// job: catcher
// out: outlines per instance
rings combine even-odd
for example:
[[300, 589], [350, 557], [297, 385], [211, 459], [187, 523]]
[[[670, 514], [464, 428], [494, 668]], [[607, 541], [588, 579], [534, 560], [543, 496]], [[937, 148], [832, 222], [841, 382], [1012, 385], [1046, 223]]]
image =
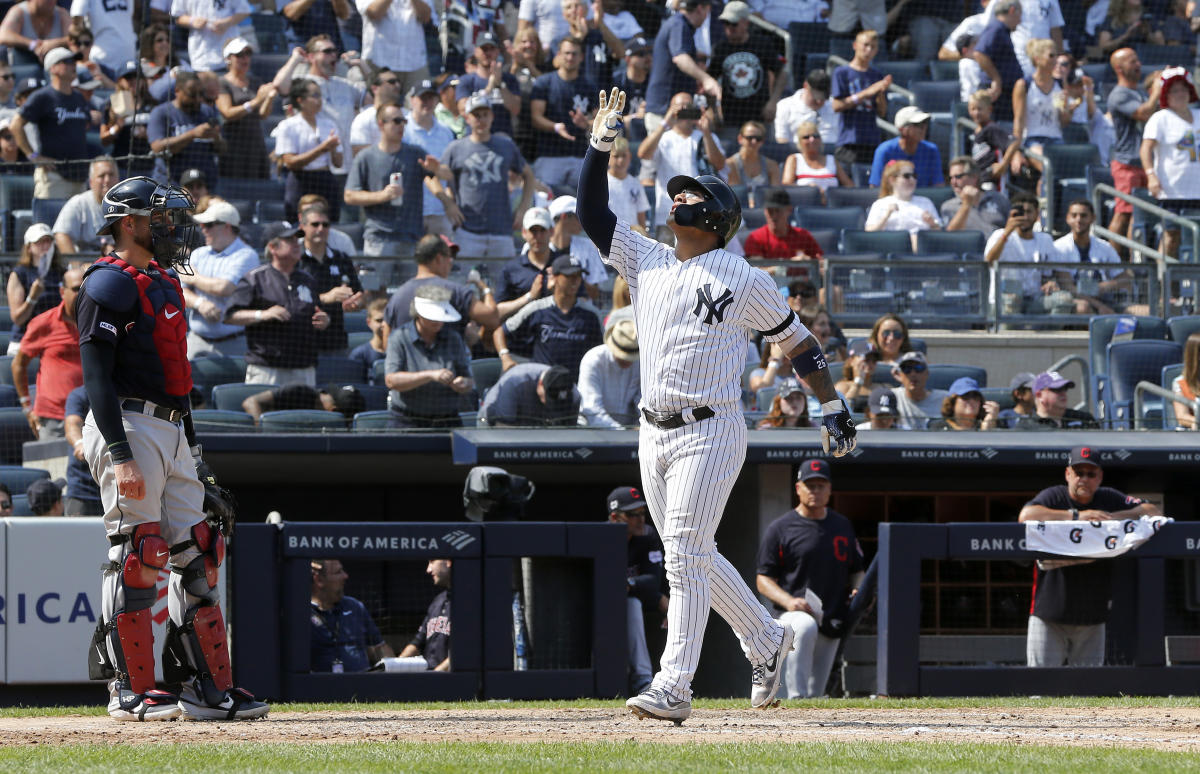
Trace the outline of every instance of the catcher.
[[[196, 204], [184, 189], [135, 176], [114, 186], [103, 198], [101, 235], [111, 235], [116, 249], [88, 268], [76, 305], [84, 383], [92, 408], [83, 425], [84, 456], [100, 489], [109, 549], [102, 579], [102, 614], [88, 657], [93, 679], [109, 679], [109, 715], [123, 721], [169, 720], [180, 716], [207, 721], [265, 717], [269, 707], [233, 684], [224, 622], [219, 604], [218, 581], [232, 509], [201, 460], [189, 412], [192, 383], [187, 355], [183, 293], [175, 271], [186, 272], [195, 227], [190, 216]], [[151, 608], [157, 597], [157, 574], [169, 567], [168, 620], [162, 672], [171, 692], [156, 689]]]

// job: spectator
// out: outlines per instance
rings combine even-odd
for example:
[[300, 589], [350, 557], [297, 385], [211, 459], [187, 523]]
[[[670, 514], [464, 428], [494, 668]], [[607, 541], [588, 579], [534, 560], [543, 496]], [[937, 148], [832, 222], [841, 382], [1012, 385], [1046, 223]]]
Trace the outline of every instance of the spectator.
[[653, 50], [653, 44], [644, 37], [638, 36], [628, 41], [626, 47], [625, 68], [613, 78], [612, 83], [626, 93], [626, 119], [644, 119], [646, 111], [646, 97], [651, 69]]
[[158, 105], [151, 111], [147, 131], [151, 149], [162, 156], [156, 161], [155, 176], [161, 179], [179, 180], [185, 170], [195, 168], [202, 171], [209, 186], [215, 186], [218, 178], [217, 157], [227, 149], [221, 133], [219, 115], [215, 109], [203, 103], [200, 79], [195, 72], [181, 72], [175, 79], [175, 96], [172, 101]]
[[556, 69], [541, 76], [535, 81], [531, 95], [531, 118], [539, 153], [533, 164], [535, 177], [545, 185], [577, 188], [580, 160], [584, 153], [593, 115], [596, 86], [580, 74], [583, 51], [582, 43], [575, 37], [562, 38], [555, 61]]
[[998, 190], [1000, 183], [1019, 149], [1020, 144], [1014, 141], [1012, 136], [1006, 128], [992, 121], [993, 100], [988, 91], [978, 90], [971, 95], [968, 102], [968, 115], [980, 128], [967, 137], [966, 152], [975, 162], [980, 172], [980, 177], [984, 190]]
[[61, 479], [54, 480], [46, 479], [39, 479], [29, 485], [26, 492], [27, 500], [31, 511], [34, 516], [62, 516], [64, 512], [64, 506], [62, 496], [65, 480]]
[[349, 354], [349, 358], [358, 362], [363, 366], [363, 377], [364, 383], [375, 384], [374, 371], [374, 364], [386, 357], [388, 333], [389, 327], [386, 323], [385, 310], [389, 300], [385, 298], [376, 298], [367, 305], [367, 325], [372, 335], [371, 339], [353, 348]]
[[577, 424], [581, 397], [566, 367], [529, 362], [513, 366], [502, 373], [498, 381], [485, 395], [479, 413], [481, 421], [489, 426], [572, 426]]
[[1012, 120], [1012, 95], [1015, 84], [1025, 76], [1015, 50], [1013, 31], [1021, 24], [1022, 16], [1021, 0], [994, 0], [987, 11], [995, 15], [985, 28], [974, 45], [973, 57], [989, 80], [988, 93], [992, 99], [996, 118], [1002, 120]]
[[902, 355], [913, 350], [906, 323], [901, 317], [893, 313], [887, 313], [876, 320], [872, 327], [868, 340], [875, 348], [879, 355], [881, 364], [893, 366], [898, 364]]
[[683, 175], [694, 177], [701, 174], [720, 172], [725, 166], [725, 157], [713, 130], [715, 115], [711, 107], [702, 110], [694, 106], [692, 94], [680, 92], [671, 99], [670, 107], [662, 121], [653, 129], [647, 126], [649, 133], [638, 149], [638, 157], [645, 161], [654, 161], [656, 200], [654, 208], [655, 238], [668, 244], [674, 244], [674, 235], [666, 223], [672, 204], [666, 186], [673, 177]]
[[601, 3], [591, 0], [590, 4], [580, 0], [562, 0], [561, 7], [569, 27], [568, 37], [574, 38], [581, 42], [582, 47], [580, 71], [583, 78], [592, 84], [609, 83], [612, 79], [613, 71], [624, 58], [625, 48], [621, 38], [607, 27]]
[[12, 495], [7, 485], [0, 483], [0, 517], [8, 517], [13, 515], [13, 504]]
[[[1142, 126], [1159, 108], [1162, 80], [1156, 77], [1152, 78], [1149, 93], [1142, 88], [1142, 68], [1137, 53], [1129, 47], [1116, 50], [1108, 60], [1117, 77], [1117, 84], [1109, 93], [1106, 104], [1113, 125], [1114, 141], [1111, 150], [1110, 168], [1116, 189], [1131, 195], [1134, 188], [1148, 188], [1147, 171], [1143, 169], [1139, 151], [1142, 143]], [[1113, 217], [1108, 229], [1118, 234], [1132, 237], [1131, 222], [1132, 205], [1120, 199], [1113, 199]]]
[[749, 18], [752, 12], [750, 6], [741, 0], [734, 0], [726, 4], [719, 17], [724, 29], [724, 38], [715, 42], [707, 70], [720, 84], [722, 94], [720, 102], [722, 121], [730, 125], [737, 125], [747, 122], [773, 121], [787, 80], [785, 68], [787, 61], [779, 38], [751, 27]]
[[737, 136], [739, 151], [727, 159], [728, 171], [728, 182], [732, 185], [747, 185], [753, 193], [756, 188], [780, 183], [780, 172], [778, 162], [763, 155], [760, 152], [767, 138], [765, 125], [759, 121], [747, 121], [741, 128]]
[[310, 671], [315, 672], [350, 673], [364, 672], [381, 659], [395, 656], [392, 648], [383, 638], [362, 601], [345, 594], [345, 584], [349, 577], [338, 559], [312, 559], [311, 564], [311, 610]]
[[[453, 175], [455, 196], [465, 219], [455, 232], [454, 239], [465, 254], [480, 258], [511, 257], [514, 253], [511, 232], [520, 224], [532, 198], [536, 182], [533, 171], [509, 137], [491, 133], [493, 114], [486, 97], [476, 96], [466, 102], [467, 123], [471, 128], [470, 136], [451, 142], [441, 160]], [[507, 172], [521, 174], [523, 181], [522, 193], [514, 214], [501, 202], [508, 202]]]
[[475, 390], [469, 366], [470, 355], [459, 331], [447, 323], [456, 323], [462, 318], [452, 304], [450, 290], [435, 284], [426, 284], [415, 291], [409, 312], [410, 320], [389, 333], [384, 382], [390, 390], [391, 425], [398, 428], [461, 427], [459, 412], [464, 396]]
[[330, 324], [317, 333], [316, 346], [319, 353], [341, 355], [346, 354], [348, 341], [344, 320], [344, 311], [355, 311], [363, 307], [364, 293], [355, 265], [349, 256], [334, 249], [328, 244], [332, 224], [328, 207], [322, 204], [312, 204], [301, 213], [302, 236], [300, 267], [313, 278], [321, 309], [329, 315]]
[[509, 337], [519, 353], [527, 354], [533, 362], [566, 367], [573, 382], [578, 380], [580, 363], [586, 351], [603, 342], [603, 333], [598, 310], [589, 302], [578, 298], [583, 271], [581, 262], [572, 255], [564, 254], [555, 258], [551, 266], [551, 295], [525, 305], [495, 330], [493, 337], [495, 348], [506, 371], [518, 364], [509, 350]]
[[359, 390], [353, 385], [331, 385], [318, 389], [306, 383], [294, 383], [266, 390], [246, 397], [242, 403], [243, 410], [258, 422], [264, 413], [273, 411], [296, 410], [321, 410], [340, 414], [347, 420], [353, 419], [354, 415], [365, 410], [365, 400]]
[[27, 160], [17, 144], [10, 128], [12, 116], [0, 117], [0, 171], [16, 174], [22, 174], [28, 170]]
[[225, 47], [223, 53], [229, 69], [220, 79], [220, 93], [216, 101], [216, 107], [224, 119], [223, 134], [227, 146], [220, 162], [221, 171], [227, 176], [241, 178], [266, 179], [270, 173], [267, 150], [265, 145], [262, 121], [270, 115], [277, 94], [273, 84], [265, 83], [250, 71], [251, 58], [254, 52], [252, 46], [241, 37], [232, 39]]
[[1091, 228], [1095, 221], [1093, 205], [1085, 199], [1079, 199], [1069, 203], [1066, 220], [1070, 233], [1055, 241], [1056, 261], [1098, 264], [1102, 263], [1117, 264], [1117, 268], [1102, 270], [1079, 269], [1070, 280], [1075, 294], [1074, 309], [1075, 314], [1111, 314], [1118, 310], [1119, 305], [1114, 296], [1119, 292], [1132, 290], [1132, 279], [1126, 269], [1120, 266], [1121, 258], [1107, 241], [1091, 236]]
[[426, 660], [429, 671], [450, 672], [451, 602], [452, 563], [450, 559], [438, 558], [429, 560], [426, 571], [430, 576], [435, 586], [441, 590], [430, 603], [426, 615], [413, 640], [399, 654], [401, 658], [422, 655]]
[[62, 299], [60, 289], [63, 282], [64, 263], [56, 253], [53, 234], [47, 224], [35, 223], [25, 231], [20, 259], [8, 277], [6, 292], [12, 325], [7, 354], [15, 356], [27, 324], [32, 318], [59, 305]]
[[[64, 406], [70, 391], [83, 383], [78, 331], [75, 320], [75, 301], [84, 276], [80, 269], [70, 269], [63, 276], [60, 304], [34, 317], [29, 323], [21, 340], [21, 348], [13, 358], [11, 366], [13, 383], [33, 434], [39, 441], [64, 437]], [[32, 358], [40, 358], [41, 363], [36, 376], [36, 400], [30, 410], [28, 367]]]
[[1102, 159], [1107, 162], [1112, 140], [1110, 123], [1102, 119], [1102, 113], [1097, 111], [1094, 80], [1079, 68], [1074, 57], [1069, 53], [1060, 53], [1055, 55], [1054, 78], [1062, 84], [1066, 105], [1071, 112], [1070, 123], [1092, 132]]
[[651, 615], [657, 620], [666, 615], [669, 599], [662, 591], [665, 580], [662, 545], [656, 533], [647, 528], [648, 507], [639, 489], [631, 487], [617, 487], [606, 498], [609, 522], [626, 524], [627, 545], [627, 649], [629, 689], [634, 696], [651, 683], [653, 672], [645, 636], [646, 616]]
[[[297, 67], [302, 63], [307, 63], [307, 78], [320, 86], [321, 100], [321, 112], [335, 123], [345, 146], [347, 140], [353, 138], [353, 123], [362, 103], [364, 89], [361, 83], [351, 81], [335, 74], [339, 59], [339, 50], [330, 37], [318, 34], [307, 41], [306, 46], [293, 49], [292, 55], [276, 74], [273, 84], [278, 94], [289, 93], [294, 84], [292, 77]], [[340, 57], [365, 74], [362, 61], [347, 54]], [[341, 164], [335, 164], [334, 171], [340, 174], [345, 171]], [[350, 158], [344, 158], [344, 162], [348, 163]]]
[[[1027, 663], [1029, 667], [1102, 666], [1105, 653], [1105, 627], [1112, 604], [1111, 562], [1090, 559], [1067, 559], [1063, 560], [1038, 560], [1034, 573], [1034, 588], [1027, 638]], [[1116, 519], [1135, 519], [1162, 514], [1155, 505], [1103, 485], [1103, 470], [1099, 462], [1099, 450], [1079, 446], [1071, 451], [1065, 471], [1066, 484], [1045, 488], [1023, 507], [1018, 518], [1021, 523], [1070, 520], [1097, 522]]]
[[651, 68], [646, 94], [645, 130], [651, 136], [664, 120], [669, 109], [680, 93], [702, 92], [720, 102], [722, 94], [721, 86], [696, 60], [695, 32], [709, 17], [712, 0], [680, 0], [677, 5], [678, 12], [663, 22], [655, 39]]
[[[774, 137], [778, 144], [789, 144], [796, 140], [802, 124], [812, 122], [816, 128], [822, 143], [833, 145], [837, 142], [839, 134], [839, 123], [832, 104], [829, 99], [831, 84], [830, 75], [823, 69], [814, 69], [809, 72], [802, 87], [792, 95], [778, 101], [774, 123]], [[802, 141], [797, 147], [803, 147]]]
[[15, 90], [16, 82], [12, 67], [7, 61], [0, 60], [0, 109], [6, 117], [10, 116], [15, 110]]
[[1033, 395], [1033, 385], [1036, 379], [1036, 375], [1028, 372], [1023, 372], [1016, 375], [1010, 382], [1010, 393], [1014, 403], [1013, 408], [1004, 409], [1000, 412], [999, 419], [1005, 427], [1012, 428], [1017, 427], [1021, 419], [1032, 416], [1036, 414], [1036, 406]]
[[[130, 60], [117, 69], [116, 89], [109, 99], [104, 111], [104, 118], [100, 128], [100, 143], [112, 156], [126, 159], [121, 168], [125, 176], [148, 175], [152, 173], [154, 162], [149, 158], [151, 151], [147, 133], [149, 114], [155, 104], [147, 89], [147, 82], [141, 78], [137, 60]], [[131, 156], [140, 156], [145, 158], [127, 158]]]
[[269, 263], [254, 268], [239, 280], [226, 312], [225, 323], [246, 327], [247, 351], [246, 383], [315, 385], [316, 350], [315, 345], [316, 331], [329, 326], [329, 315], [317, 306], [313, 278], [298, 267], [300, 256], [299, 237], [302, 231], [286, 222], [267, 224], [262, 234]]
[[518, 33], [527, 29], [535, 30], [539, 39], [548, 48], [556, 45], [560, 39], [569, 33], [569, 25], [564, 13], [561, 0], [520, 0], [518, 14]]
[[450, 303], [461, 319], [449, 325], [463, 336], [468, 319], [487, 329], [493, 329], [499, 325], [500, 318], [493, 291], [480, 279], [473, 283], [474, 289], [448, 279], [459, 247], [441, 236], [428, 234], [418, 242], [415, 252], [417, 274], [398, 288], [387, 302], [385, 320], [390, 330], [396, 330], [411, 320], [412, 301], [417, 290], [426, 286], [444, 287], [450, 294]]
[[912, 430], [925, 430], [928, 419], [942, 416], [943, 401], [950, 395], [945, 390], [935, 389], [926, 389], [929, 373], [927, 361], [923, 353], [916, 351], [910, 351], [901, 356], [897, 365], [892, 368], [892, 374], [901, 386], [891, 389], [896, 400], [897, 422], [901, 429]]
[[880, 144], [875, 151], [870, 180], [872, 186], [880, 185], [884, 168], [893, 160], [910, 162], [915, 168], [917, 176], [916, 186], [929, 187], [943, 185], [941, 157], [936, 145], [926, 140], [931, 115], [914, 106], [899, 109], [895, 117], [895, 124], [899, 131], [899, 136]]
[[549, 244], [552, 260], [563, 254], [567, 254], [575, 257], [584, 270], [584, 284], [582, 289], [594, 303], [598, 299], [600, 286], [609, 280], [608, 271], [600, 256], [598, 251], [588, 238], [582, 234], [582, 228], [576, 213], [576, 200], [574, 196], [557, 196], [550, 203], [549, 212], [553, 225]]
[[[90, 122], [90, 108], [84, 97], [73, 89], [71, 84], [75, 76], [74, 55], [65, 48], [55, 48], [45, 55], [45, 69], [49, 76], [49, 84], [34, 91], [26, 100], [12, 120], [10, 128], [21, 150], [29, 160], [37, 162], [34, 172], [34, 199], [65, 199], [83, 191], [87, 173], [83, 160], [88, 158], [86, 135]], [[36, 126], [40, 152], [35, 152], [25, 128], [29, 124]]]
[[625, 0], [601, 0], [602, 15], [604, 23], [618, 39], [626, 41], [645, 34], [644, 28], [630, 11], [624, 10]]
[[888, 163], [882, 174], [879, 198], [872, 205], [867, 214], [865, 225], [866, 231], [907, 231], [910, 235], [913, 251], [917, 250], [917, 234], [925, 229], [941, 230], [942, 222], [931, 200], [923, 196], [915, 195], [918, 176], [911, 161], [893, 160]]
[[498, 308], [501, 319], [505, 319], [524, 305], [540, 297], [543, 289], [549, 287], [549, 269], [553, 259], [549, 244], [553, 224], [549, 212], [542, 207], [533, 207], [526, 211], [523, 221], [522, 234], [528, 248], [520, 255], [507, 262], [502, 268]]
[[943, 202], [940, 213], [948, 231], [979, 231], [986, 237], [1004, 225], [1011, 207], [1007, 198], [999, 190], [986, 190], [981, 186], [979, 170], [971, 156], [958, 156], [951, 161], [949, 167], [950, 185], [956, 196]]
[[165, 78], [170, 81], [168, 69], [171, 65], [173, 55], [170, 38], [171, 34], [168, 28], [164, 23], [154, 22], [141, 31], [139, 38], [139, 49], [138, 56], [141, 72], [148, 82], [152, 82]]
[[519, 30], [511, 44], [506, 43], [510, 60], [509, 73], [516, 78], [521, 102], [518, 114], [513, 116], [513, 138], [524, 155], [532, 157], [535, 151], [530, 113], [530, 103], [534, 81], [544, 74], [544, 70], [547, 66], [542, 46], [533, 26]]
[[808, 413], [807, 395], [796, 378], [788, 377], [780, 380], [778, 389], [771, 401], [767, 415], [758, 422], [757, 429], [797, 428], [808, 428], [813, 426]]
[[817, 124], [811, 121], [805, 121], [798, 125], [795, 137], [796, 143], [801, 150], [797, 153], [789, 155], [784, 164], [782, 179], [785, 185], [811, 186], [817, 188], [820, 192], [823, 204], [827, 201], [826, 192], [829, 188], [841, 186], [854, 187], [854, 182], [832, 154], [825, 154], [821, 136], [818, 132]]
[[1075, 383], [1063, 377], [1056, 371], [1041, 372], [1035, 379], [1032, 387], [1036, 414], [1021, 418], [1017, 424], [1017, 429], [1023, 430], [1062, 429], [1097, 429], [1099, 425], [1090, 413], [1068, 408], [1068, 390], [1075, 388]]
[[209, 355], [240, 356], [246, 353], [245, 328], [223, 322], [239, 280], [260, 263], [256, 252], [239, 237], [240, 215], [228, 202], [216, 201], [195, 219], [204, 234], [205, 245], [194, 250], [190, 259], [192, 273], [179, 275], [184, 291], [188, 320], [188, 354], [193, 358]]
[[879, 351], [868, 341], [859, 341], [849, 347], [848, 357], [842, 365], [841, 380], [836, 383], [835, 388], [848, 403], [852, 412], [863, 412], [875, 387], [873, 380], [876, 365], [880, 362]]
[[1169, 15], [1162, 19], [1159, 30], [1163, 36], [1165, 45], [1177, 45], [1186, 47], [1190, 53], [1195, 53], [1196, 33], [1192, 26], [1193, 22], [1189, 10], [1192, 0], [1170, 0], [1168, 7]]
[[1176, 402], [1173, 407], [1178, 425], [1189, 430], [1196, 428], [1196, 416], [1195, 405], [1200, 392], [1200, 333], [1192, 333], [1185, 342], [1182, 373], [1173, 380], [1171, 387], [1174, 394], [1191, 402], [1188, 406]]
[[201, 170], [194, 167], [183, 172], [180, 178], [180, 186], [188, 192], [196, 203], [195, 214], [200, 214], [206, 211], [210, 203], [219, 199], [210, 195], [206, 174]]
[[439, 89], [439, 103], [435, 110], [435, 115], [438, 122], [453, 132], [456, 139], [460, 139], [470, 134], [470, 129], [467, 125], [464, 115], [459, 111], [455, 97], [456, 89], [460, 78], [448, 75], [442, 79]]
[[226, 69], [222, 53], [229, 41], [237, 36], [236, 28], [252, 12], [247, 0], [231, 0], [220, 2], [213, 0], [171, 0], [170, 13], [181, 28], [188, 29], [188, 52], [191, 68], [198, 72], [210, 71], [220, 73]]
[[828, 15], [830, 32], [836, 37], [846, 38], [852, 36], [856, 29], [871, 30], [881, 34], [886, 30], [887, 18], [885, 3], [878, 0], [832, 0]]
[[635, 320], [624, 318], [611, 323], [604, 332], [604, 343], [591, 349], [584, 354], [579, 366], [580, 417], [581, 423], [594, 427], [614, 428], [637, 425], [639, 421], [638, 404], [641, 396], [638, 340]]
[[[352, 120], [349, 137], [352, 155], [356, 156], [365, 148], [378, 143], [381, 136], [376, 118], [378, 108], [386, 103], [401, 104], [404, 96], [399, 90], [400, 77], [385, 67], [374, 72], [369, 82], [372, 104], [357, 113]], [[416, 89], [432, 83], [424, 80]]]
[[[343, 231], [335, 227], [330, 230], [328, 241], [331, 248], [348, 255], [357, 255], [361, 252], [350, 237]], [[310, 206], [318, 204], [328, 209], [329, 203], [326, 198], [318, 194], [306, 194], [300, 198], [297, 209], [302, 213]], [[368, 266], [369, 271], [374, 269]]]
[[93, 159], [89, 167], [88, 190], [74, 196], [63, 205], [54, 224], [54, 238], [57, 252], [64, 255], [80, 253], [98, 254], [106, 247], [110, 247], [112, 243], [102, 245], [103, 240], [95, 234], [105, 223], [101, 210], [101, 202], [104, 196], [118, 181], [118, 173], [116, 164], [111, 157], [103, 156]]
[[[1052, 41], [1054, 52], [1061, 53], [1064, 49], [1063, 30], [1064, 20], [1058, 0], [1019, 0], [1022, 7], [1021, 21], [1011, 34], [1012, 45], [1024, 76], [1032, 76], [1035, 65], [1027, 55], [1027, 46], [1031, 41], [1048, 39]], [[990, 7], [986, 12], [992, 16], [999, 17], [999, 7]]]
[[999, 427], [999, 404], [994, 401], [985, 401], [976, 380], [970, 377], [961, 377], [952, 383], [942, 404], [941, 418], [932, 420], [927, 429], [944, 431], [979, 430], [990, 430]]
[[[1033, 231], [1038, 219], [1038, 203], [1036, 197], [1027, 193], [1019, 193], [1012, 197], [1012, 207], [1005, 227], [992, 233], [985, 246], [985, 260], [992, 265], [998, 260], [1008, 263], [1017, 262], [1037, 263], [1048, 260], [1057, 253], [1053, 238], [1044, 231]], [[1031, 314], [1045, 312], [1044, 293], [1056, 291], [1058, 282], [1069, 284], [1069, 274], [1058, 270], [1054, 273], [1057, 279], [1043, 281], [1043, 272], [1037, 269], [1001, 268], [995, 277], [991, 291], [992, 303], [1002, 303], [1008, 313]], [[1002, 292], [1003, 298], [998, 297], [997, 284]]]
[[[102, 516], [104, 511], [99, 488], [94, 479], [85, 458], [82, 434], [83, 423], [91, 408], [85, 387], [79, 385], [68, 394], [64, 408], [64, 436], [73, 453], [68, 457], [66, 466], [67, 496], [64, 501], [64, 516]], [[0, 507], [0, 516], [5, 515]]]
[[298, 215], [298, 200], [306, 193], [317, 193], [329, 200], [332, 218], [337, 221], [340, 210], [339, 184], [333, 173], [343, 162], [344, 144], [336, 124], [322, 110], [322, 96], [319, 84], [307, 79], [293, 80], [288, 99], [295, 112], [277, 126], [275, 153], [286, 170], [284, 203], [286, 217], [294, 221]]
[[1150, 18], [1156, 15], [1148, 12], [1141, 0], [1110, 0], [1107, 14], [1104, 23], [1097, 28], [1097, 45], [1103, 54], [1109, 54], [1118, 49], [1140, 43], [1147, 43], [1155, 45], [1165, 45], [1165, 39], [1161, 30], [1157, 29], [1157, 23]]
[[424, 232], [422, 216], [425, 189], [438, 198], [447, 209], [452, 220], [461, 220], [461, 213], [437, 177], [443, 168], [435, 156], [427, 154], [418, 146], [404, 142], [407, 121], [398, 103], [378, 105], [376, 117], [381, 135], [379, 143], [360, 152], [352, 164], [344, 195], [346, 204], [363, 207], [366, 218], [363, 253], [370, 256], [393, 256], [406, 257], [412, 254], [416, 242]]
[[[435, 118], [435, 108], [437, 104], [437, 91], [431, 81], [424, 81], [411, 90], [408, 95], [410, 124], [405, 125], [404, 132], [410, 142], [435, 159], [439, 159], [455, 138], [451, 131], [437, 122]], [[462, 222], [462, 214], [448, 192], [441, 197], [423, 194], [422, 216], [424, 233], [451, 236], [456, 225]]]
[[881, 141], [881, 135], [876, 123], [876, 117], [887, 117], [887, 92], [893, 79], [870, 66], [878, 52], [879, 35], [874, 29], [863, 29], [854, 38], [854, 56], [849, 64], [835, 68], [832, 77], [832, 98], [833, 110], [840, 115], [840, 125], [835, 156], [847, 169], [856, 163], [871, 164], [876, 147]]
[[789, 221], [794, 209], [787, 191], [781, 188], [773, 188], [768, 190], [763, 198], [766, 223], [746, 236], [743, 248], [748, 259], [813, 261], [800, 270], [787, 269], [787, 275], [815, 276], [823, 258], [823, 250], [807, 230], [791, 225]]
[[[1175, 212], [1191, 208], [1200, 197], [1200, 169], [1195, 158], [1195, 138], [1200, 132], [1200, 109], [1191, 106], [1198, 98], [1190, 75], [1184, 67], [1173, 67], [1162, 71], [1160, 78], [1159, 109], [1145, 123], [1140, 151], [1142, 166], [1146, 170], [1149, 192], [1160, 201], [1160, 205]], [[1180, 229], [1164, 223], [1161, 251], [1172, 257], [1178, 256]]]
[[[1047, 40], [1031, 40], [1028, 45], [1028, 52], [1035, 69], [1031, 77], [1016, 82], [1013, 91], [1013, 135], [1025, 148], [1041, 155], [1045, 145], [1062, 143], [1063, 139], [1062, 128], [1070, 123], [1073, 108], [1068, 105], [1062, 88], [1054, 78], [1053, 71], [1055, 60], [1052, 43]], [[1030, 159], [1030, 163], [1040, 172], [1043, 166], [1040, 161]]]
[[975, 47], [978, 41], [978, 35], [963, 35], [956, 40], [960, 56], [958, 60], [958, 77], [960, 84], [960, 99], [967, 100], [971, 94], [982, 90], [986, 75], [975, 58]]
[[351, 0], [287, 0], [279, 11], [287, 20], [293, 36], [296, 40], [307, 41], [318, 35], [325, 35], [338, 49], [346, 50], [339, 31], [339, 22], [348, 21], [351, 17]]
[[775, 385], [777, 380], [794, 376], [794, 372], [791, 365], [782, 348], [777, 344], [762, 345], [759, 366], [751, 371], [747, 383], [751, 396], [756, 396], [758, 391]]
[[70, 17], [66, 9], [56, 6], [55, 0], [27, 0], [11, 5], [0, 24], [0, 45], [7, 46], [12, 65], [43, 65], [48, 72], [52, 65], [43, 61], [50, 51], [67, 45], [67, 34], [70, 24]]
[[88, 91], [98, 88], [113, 89], [115, 79], [115, 69], [120, 63], [115, 61], [112, 66], [92, 60], [92, 56], [95, 37], [86, 18], [73, 19], [68, 31], [67, 40], [67, 48], [74, 53], [78, 62], [76, 69], [78, 82], [85, 83], [91, 80], [98, 83], [87, 90], [82, 86], [76, 87]]
[[431, 4], [420, 0], [356, 0], [356, 6], [363, 18], [363, 58], [374, 67], [387, 67], [400, 77], [400, 92], [405, 93], [421, 81], [429, 78], [424, 26], [430, 23], [439, 24], [438, 16]]
[[481, 93], [487, 98], [494, 115], [492, 131], [514, 136], [514, 119], [521, 111], [521, 86], [516, 74], [504, 71], [504, 64], [500, 57], [499, 40], [493, 33], [483, 33], [476, 39], [474, 53], [476, 64], [475, 72], [465, 74], [459, 78], [455, 93], [455, 97], [461, 113], [469, 96]]
[[609, 207], [619, 220], [623, 221], [643, 235], [647, 235], [647, 213], [650, 208], [645, 189], [639, 180], [628, 173], [632, 157], [628, 140], [623, 137], [619, 137], [614, 141], [609, 160], [608, 175]]
[[796, 314], [802, 323], [818, 341], [825, 356], [831, 360], [843, 360], [846, 356], [845, 346], [842, 331], [838, 327], [824, 306], [808, 306]]
[[791, 627], [796, 634], [796, 648], [786, 655], [783, 679], [788, 698], [822, 697], [840, 643], [849, 600], [853, 597], [864, 575], [862, 551], [849, 519], [828, 507], [832, 491], [830, 467], [825, 460], [811, 459], [801, 463], [795, 487], [798, 505], [770, 524], [759, 546], [756, 573], [757, 590], [773, 602], [780, 621]]
[[864, 430], [886, 430], [895, 429], [897, 416], [897, 400], [892, 388], [884, 385], [879, 385], [872, 390], [868, 398], [866, 413], [867, 423], [859, 423], [856, 427], [860, 432]]

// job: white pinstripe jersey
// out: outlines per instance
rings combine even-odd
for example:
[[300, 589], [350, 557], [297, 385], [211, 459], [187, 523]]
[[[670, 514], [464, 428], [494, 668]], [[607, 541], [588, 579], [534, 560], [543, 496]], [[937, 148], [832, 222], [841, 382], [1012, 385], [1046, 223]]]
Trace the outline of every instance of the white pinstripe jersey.
[[749, 265], [743, 258], [719, 248], [685, 261], [677, 260], [674, 249], [636, 233], [627, 222], [618, 220], [613, 234], [610, 253], [603, 259], [617, 270], [629, 285], [637, 324], [641, 369], [642, 405], [656, 411], [676, 412], [689, 407], [740, 408], [741, 379], [746, 363], [747, 330], [771, 332], [767, 339], [774, 342], [810, 335], [784, 301], [770, 275]]

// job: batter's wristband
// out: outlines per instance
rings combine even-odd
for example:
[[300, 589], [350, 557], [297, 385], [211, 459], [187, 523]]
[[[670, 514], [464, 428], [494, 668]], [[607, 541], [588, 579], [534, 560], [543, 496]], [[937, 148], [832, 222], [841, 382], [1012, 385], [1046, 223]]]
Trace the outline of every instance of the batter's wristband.
[[803, 378], [819, 370], [827, 369], [827, 363], [824, 356], [819, 347], [812, 347], [791, 359], [792, 366], [795, 373], [798, 377]]
[[132, 452], [130, 444], [126, 441], [121, 441], [115, 443], [109, 444], [107, 448], [111, 456], [114, 465], [129, 462], [134, 460], [134, 456]]

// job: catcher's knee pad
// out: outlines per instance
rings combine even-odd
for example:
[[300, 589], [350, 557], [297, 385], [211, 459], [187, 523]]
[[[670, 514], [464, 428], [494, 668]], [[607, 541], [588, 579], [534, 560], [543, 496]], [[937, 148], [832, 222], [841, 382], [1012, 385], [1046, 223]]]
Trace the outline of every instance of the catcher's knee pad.
[[223, 561], [225, 554], [224, 536], [204, 520], [191, 527], [191, 538], [171, 547], [171, 555], [178, 555], [194, 546], [201, 555], [176, 572], [182, 574], [182, 585], [187, 592], [195, 596], [207, 599], [215, 603], [216, 599], [216, 589], [219, 579], [219, 567]]
[[225, 693], [233, 687], [232, 672], [223, 617], [220, 607], [214, 604], [203, 603], [186, 610], [183, 625], [178, 627], [169, 621], [163, 653], [164, 678], [169, 684], [182, 683], [196, 676], [198, 691], [208, 703], [215, 706], [221, 703]]
[[120, 679], [128, 679], [131, 691], [141, 695], [155, 687], [152, 622], [151, 608], [157, 597], [157, 574], [166, 567], [169, 553], [166, 541], [160, 536], [158, 524], [143, 524], [135, 527], [131, 533], [109, 539], [125, 545], [124, 557], [105, 566], [105, 572], [117, 574], [116, 583], [122, 591], [123, 602], [113, 611], [113, 620], [101, 622], [97, 630], [97, 640], [106, 639], [113, 664], [107, 671], [101, 663], [100, 672], [110, 671]]

